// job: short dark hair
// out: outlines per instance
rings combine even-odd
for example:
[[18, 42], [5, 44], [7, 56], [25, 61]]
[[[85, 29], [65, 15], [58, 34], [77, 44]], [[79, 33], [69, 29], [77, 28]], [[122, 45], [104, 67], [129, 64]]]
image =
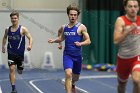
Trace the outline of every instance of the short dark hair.
[[80, 14], [80, 9], [75, 5], [69, 5], [67, 8], [67, 14], [69, 14], [70, 10], [74, 10], [77, 11], [78, 15]]
[[10, 15], [10, 17], [17, 15], [15, 16], [19, 17], [19, 15], [18, 11], [13, 11]]
[[140, 0], [125, 0], [123, 2], [124, 7], [125, 6], [126, 6], [128, 2], [129, 1], [137, 1], [139, 6], [140, 6]]

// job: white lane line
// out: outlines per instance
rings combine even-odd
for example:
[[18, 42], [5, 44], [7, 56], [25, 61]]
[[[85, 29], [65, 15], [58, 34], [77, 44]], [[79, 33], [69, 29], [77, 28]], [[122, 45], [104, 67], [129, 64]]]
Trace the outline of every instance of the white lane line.
[[[94, 76], [80, 76], [80, 79], [85, 79], [98, 78], [117, 78], [117, 76], [115, 75], [98, 75]], [[81, 88], [77, 87], [76, 88], [77, 90], [83, 93], [89, 93], [89, 92]], [[65, 79], [65, 78], [64, 78], [61, 80], [64, 85]]]
[[[29, 81], [29, 84], [33, 87], [40, 93], [45, 93], [43, 92], [34, 84], [33, 83], [33, 82], [45, 80], [51, 80], [49, 79], [36, 79]], [[9, 79], [3, 79], [1, 80], [0, 81], [0, 82], [9, 81]], [[16, 80], [25, 80], [27, 79], [19, 78]], [[26, 78], [29, 79], [34, 79], [32, 78]], [[0, 91], [0, 93], [1, 93], [1, 92]]]
[[[76, 86], [76, 89], [81, 92], [84, 93], [90, 93], [85, 90]], [[65, 82], [65, 78], [63, 78], [61, 82], [64, 84]]]
[[[117, 78], [117, 76], [115, 75], [100, 75], [96, 76], [81, 76], [80, 79], [85, 79], [98, 78]], [[35, 88], [39, 93], [45, 93], [39, 89], [33, 82], [41, 81], [46, 80], [52, 80], [50, 79], [35, 79], [30, 81], [29, 80], [29, 84]], [[89, 92], [81, 88], [77, 87], [76, 88], [76, 89], [83, 93], [89, 93]], [[0, 80], [0, 82], [3, 81], [8, 81], [10, 79], [2, 79], [4, 80]], [[63, 84], [65, 79], [63, 77], [62, 82]], [[28, 79], [29, 79], [29, 78], [28, 77]], [[20, 79], [19, 78], [19, 80], [20, 80]], [[21, 80], [22, 80], [22, 79], [21, 78]]]
[[[31, 80], [31, 81], [29, 81], [29, 84], [34, 87], [39, 93], [44, 93], [43, 91], [41, 91], [41, 89], [38, 88], [33, 82], [43, 81], [43, 80], [51, 80], [51, 79], [35, 79], [35, 80]], [[46, 92], [45, 93], [46, 93]]]
[[45, 93], [43, 92], [34, 84], [33, 83], [33, 82], [38, 81], [42, 80], [41, 79], [39, 80], [33, 80], [29, 81], [29, 84], [33, 86], [39, 93]]
[[81, 76], [80, 79], [84, 79], [97, 78], [117, 78], [117, 76], [115, 75], [98, 75], [94, 76]]
[[28, 83], [24, 80], [22, 76], [19, 75], [19, 77], [18, 75], [19, 79], [23, 80], [23, 82], [27, 87], [31, 89], [33, 93], [36, 93], [32, 86], [28, 85], [30, 84]]
[[0, 85], [0, 93], [2, 93], [2, 90]]

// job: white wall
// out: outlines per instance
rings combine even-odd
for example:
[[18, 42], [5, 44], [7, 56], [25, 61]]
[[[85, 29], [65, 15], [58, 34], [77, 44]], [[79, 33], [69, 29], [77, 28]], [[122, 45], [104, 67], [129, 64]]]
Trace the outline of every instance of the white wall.
[[[49, 38], [56, 38], [57, 34], [57, 31], [60, 26], [64, 24], [68, 23], [68, 19], [66, 13], [66, 11], [61, 9], [57, 9], [56, 12], [54, 8], [54, 10], [44, 10], [46, 11], [32, 10], [34, 11], [30, 10], [31, 11], [25, 10], [23, 9], [22, 11], [20, 8], [20, 24], [27, 27], [33, 38], [33, 47], [31, 53], [30, 51], [31, 60], [33, 67], [41, 68], [40, 67], [43, 61], [44, 54], [46, 51], [50, 51], [53, 53], [53, 57], [54, 63], [56, 68], [62, 68], [62, 56], [63, 50], [59, 50], [57, 47], [58, 44], [48, 44], [48, 42], [47, 42]], [[4, 32], [4, 30], [6, 27], [11, 25], [9, 14], [11, 13], [11, 9], [9, 10], [5, 10], [1, 11], [0, 16], [1, 21], [0, 22], [0, 46], [2, 46], [2, 39]], [[2, 57], [3, 63], [7, 65], [7, 54], [2, 54]], [[28, 44], [28, 42], [25, 43]], [[20, 0], [16, 0], [18, 1]]]
[[[30, 51], [31, 56], [31, 60], [32, 64], [36, 67], [39, 67], [43, 61], [43, 58], [45, 51], [49, 51], [53, 52], [53, 56], [55, 64], [56, 67], [58, 68], [62, 67], [62, 64], [59, 63], [62, 63], [62, 50], [58, 50], [57, 48], [57, 44], [48, 44], [48, 42], [47, 42], [49, 38], [55, 38], [57, 35], [57, 29], [62, 25], [60, 24], [64, 24], [68, 22], [66, 19], [67, 19], [67, 16], [65, 12], [32, 12], [22, 12], [22, 15], [24, 15], [24, 17], [20, 16], [20, 24], [21, 24], [27, 27], [31, 34], [33, 38], [33, 47], [31, 53]], [[2, 12], [0, 16], [1, 20], [0, 22], [1, 26], [0, 31], [0, 46], [1, 46], [3, 34], [4, 34], [4, 30], [7, 26], [11, 25], [10, 23], [9, 16], [9, 12]], [[7, 63], [6, 56], [8, 55], [4, 54], [2, 56], [4, 64], [5, 63]], [[52, 31], [55, 33], [53, 34], [50, 32], [51, 31]], [[49, 29], [51, 30], [48, 30], [45, 29]], [[26, 15], [27, 18], [25, 18]], [[25, 43], [28, 44], [28, 42]]]
[[37, 10], [41, 9], [45, 10], [50, 9], [64, 9], [70, 4], [74, 4], [72, 3], [77, 4], [78, 4], [79, 0], [0, 0], [0, 10], [3, 9], [5, 9], [6, 6], [9, 6], [15, 9], [30, 10]]
[[78, 0], [12, 0], [15, 2], [13, 4], [14, 8], [23, 9], [65, 9], [65, 6], [66, 8], [69, 4], [74, 3], [78, 3]]

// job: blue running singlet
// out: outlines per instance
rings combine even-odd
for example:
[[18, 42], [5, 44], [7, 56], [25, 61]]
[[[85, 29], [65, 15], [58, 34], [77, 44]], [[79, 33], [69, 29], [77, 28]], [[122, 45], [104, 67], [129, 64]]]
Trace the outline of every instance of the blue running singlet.
[[70, 68], [71, 68], [74, 74], [80, 74], [81, 70], [82, 62], [82, 57], [81, 46], [76, 46], [74, 42], [79, 41], [77, 42], [81, 42], [83, 39], [83, 35], [78, 35], [77, 31], [78, 27], [82, 24], [81, 23], [77, 23], [77, 24], [70, 28], [69, 29], [67, 24], [64, 28], [65, 45], [63, 56], [63, 62], [64, 70]]
[[20, 31], [21, 27], [21, 26], [20, 24], [17, 30], [18, 31], [12, 32], [11, 30], [11, 26], [9, 27], [8, 32], [8, 45], [7, 46], [8, 54], [17, 55], [23, 56], [24, 55], [25, 47], [25, 36], [22, 36], [20, 32], [21, 30]]

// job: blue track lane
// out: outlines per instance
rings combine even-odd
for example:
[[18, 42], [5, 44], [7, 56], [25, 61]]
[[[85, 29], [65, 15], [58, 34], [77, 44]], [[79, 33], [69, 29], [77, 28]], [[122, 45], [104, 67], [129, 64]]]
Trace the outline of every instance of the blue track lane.
[[[16, 82], [16, 88], [18, 92], [19, 93], [65, 93], [64, 86], [61, 80], [64, 79], [64, 72], [63, 70], [51, 71], [41, 70], [33, 69], [35, 70], [30, 70], [24, 71], [23, 75], [20, 75], [16, 74], [17, 79]], [[113, 72], [107, 73], [109, 72], [100, 72], [86, 71], [82, 71], [81, 75], [81, 79], [76, 84], [78, 88], [86, 91], [89, 93], [117, 93], [117, 81], [115, 73]], [[0, 83], [3, 93], [10, 93], [11, 91], [11, 86], [9, 80], [9, 71], [5, 69], [1, 69], [3, 70], [0, 70], [1, 75], [0, 76]], [[127, 87], [127, 92], [125, 93], [131, 93], [132, 91], [132, 82], [129, 78], [129, 81]]]

